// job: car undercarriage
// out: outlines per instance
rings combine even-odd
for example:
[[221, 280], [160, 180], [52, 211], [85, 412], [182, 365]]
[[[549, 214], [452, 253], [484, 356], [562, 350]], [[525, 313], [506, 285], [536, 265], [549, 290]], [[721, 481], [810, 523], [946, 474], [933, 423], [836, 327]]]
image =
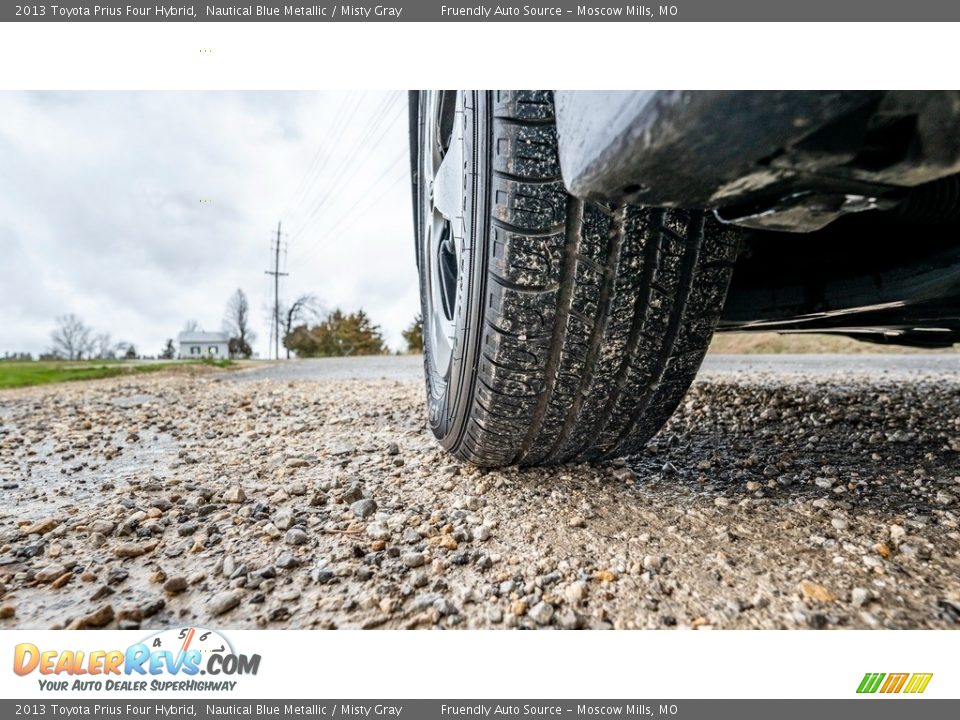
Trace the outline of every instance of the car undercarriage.
[[556, 92], [560, 154], [565, 183], [573, 195], [598, 202], [707, 209], [723, 222], [746, 229], [718, 330], [838, 333], [868, 341], [940, 348], [960, 341], [960, 117], [960, 94], [942, 91], [731, 91], [727, 92]]

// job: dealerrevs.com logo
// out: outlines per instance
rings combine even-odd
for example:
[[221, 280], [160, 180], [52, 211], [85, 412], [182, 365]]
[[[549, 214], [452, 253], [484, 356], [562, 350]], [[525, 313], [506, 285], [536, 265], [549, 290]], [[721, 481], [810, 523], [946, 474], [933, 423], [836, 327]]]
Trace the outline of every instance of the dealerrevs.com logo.
[[887, 694], [919, 694], [924, 692], [933, 677], [932, 673], [868, 673], [864, 675], [856, 691], [859, 694], [872, 694], [876, 693]]
[[248, 655], [236, 653], [228, 640], [215, 631], [197, 627], [186, 627], [160, 632], [122, 650], [42, 649], [31, 643], [17, 644], [14, 654], [14, 672], [20, 676], [38, 675], [39, 689], [47, 691], [114, 691], [127, 692], [158, 691], [233, 691], [237, 684], [236, 676], [257, 675], [261, 659], [259, 654]]

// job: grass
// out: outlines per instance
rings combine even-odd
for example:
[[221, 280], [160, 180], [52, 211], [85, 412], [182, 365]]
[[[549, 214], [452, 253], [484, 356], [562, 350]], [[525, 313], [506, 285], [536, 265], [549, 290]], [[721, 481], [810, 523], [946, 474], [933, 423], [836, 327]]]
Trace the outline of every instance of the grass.
[[840, 353], [844, 354], [887, 353], [947, 352], [955, 352], [960, 346], [943, 350], [915, 348], [886, 344], [870, 343], [830, 334], [781, 334], [769, 332], [743, 333], [716, 333], [710, 346], [710, 353], [733, 354], [765, 353], [770, 354], [795, 353]]
[[[222, 368], [226, 368], [234, 365], [234, 361], [229, 359], [223, 358], [216, 359], [208, 357], [204, 357], [199, 361], [201, 364], [213, 367]], [[185, 364], [190, 364], [193, 362], [188, 360]]]
[[205, 358], [199, 361], [59, 361], [0, 361], [0, 389], [22, 387], [54, 383], [106, 378], [124, 375], [141, 374], [186, 367], [206, 365], [224, 369], [234, 363], [230, 360]]

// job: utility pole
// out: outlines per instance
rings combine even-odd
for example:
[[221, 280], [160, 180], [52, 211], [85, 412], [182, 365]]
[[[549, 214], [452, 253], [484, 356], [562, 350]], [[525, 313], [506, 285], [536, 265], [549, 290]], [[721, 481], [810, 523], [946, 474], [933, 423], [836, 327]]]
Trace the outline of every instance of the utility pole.
[[272, 271], [268, 270], [265, 273], [274, 277], [274, 301], [271, 325], [271, 339], [274, 345], [275, 359], [279, 359], [279, 334], [280, 330], [279, 321], [279, 280], [280, 276], [286, 276], [290, 273], [279, 271], [281, 240], [281, 222], [278, 221], [274, 259], [274, 267]]

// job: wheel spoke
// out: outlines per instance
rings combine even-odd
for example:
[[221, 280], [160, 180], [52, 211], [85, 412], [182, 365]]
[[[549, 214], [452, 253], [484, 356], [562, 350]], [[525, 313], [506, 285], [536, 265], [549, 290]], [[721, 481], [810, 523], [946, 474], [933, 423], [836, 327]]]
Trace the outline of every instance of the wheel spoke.
[[458, 271], [457, 264], [456, 249], [448, 233], [448, 238], [441, 243], [438, 261], [440, 276], [440, 286], [444, 316], [449, 321], [453, 320]]
[[460, 250], [462, 243], [462, 210], [465, 176], [463, 145], [463, 101], [460, 92], [429, 93], [425, 101], [426, 119], [422, 147], [423, 177], [430, 180], [425, 188], [423, 228], [426, 247], [426, 265], [420, 272], [427, 272], [429, 297], [424, 317], [430, 357], [441, 377], [448, 377], [456, 333], [457, 303], [460, 267]]
[[459, 216], [463, 189], [463, 178], [464, 172], [463, 161], [462, 138], [455, 133], [451, 143], [438, 169], [433, 185], [433, 204], [435, 208], [448, 222], [452, 223]]

